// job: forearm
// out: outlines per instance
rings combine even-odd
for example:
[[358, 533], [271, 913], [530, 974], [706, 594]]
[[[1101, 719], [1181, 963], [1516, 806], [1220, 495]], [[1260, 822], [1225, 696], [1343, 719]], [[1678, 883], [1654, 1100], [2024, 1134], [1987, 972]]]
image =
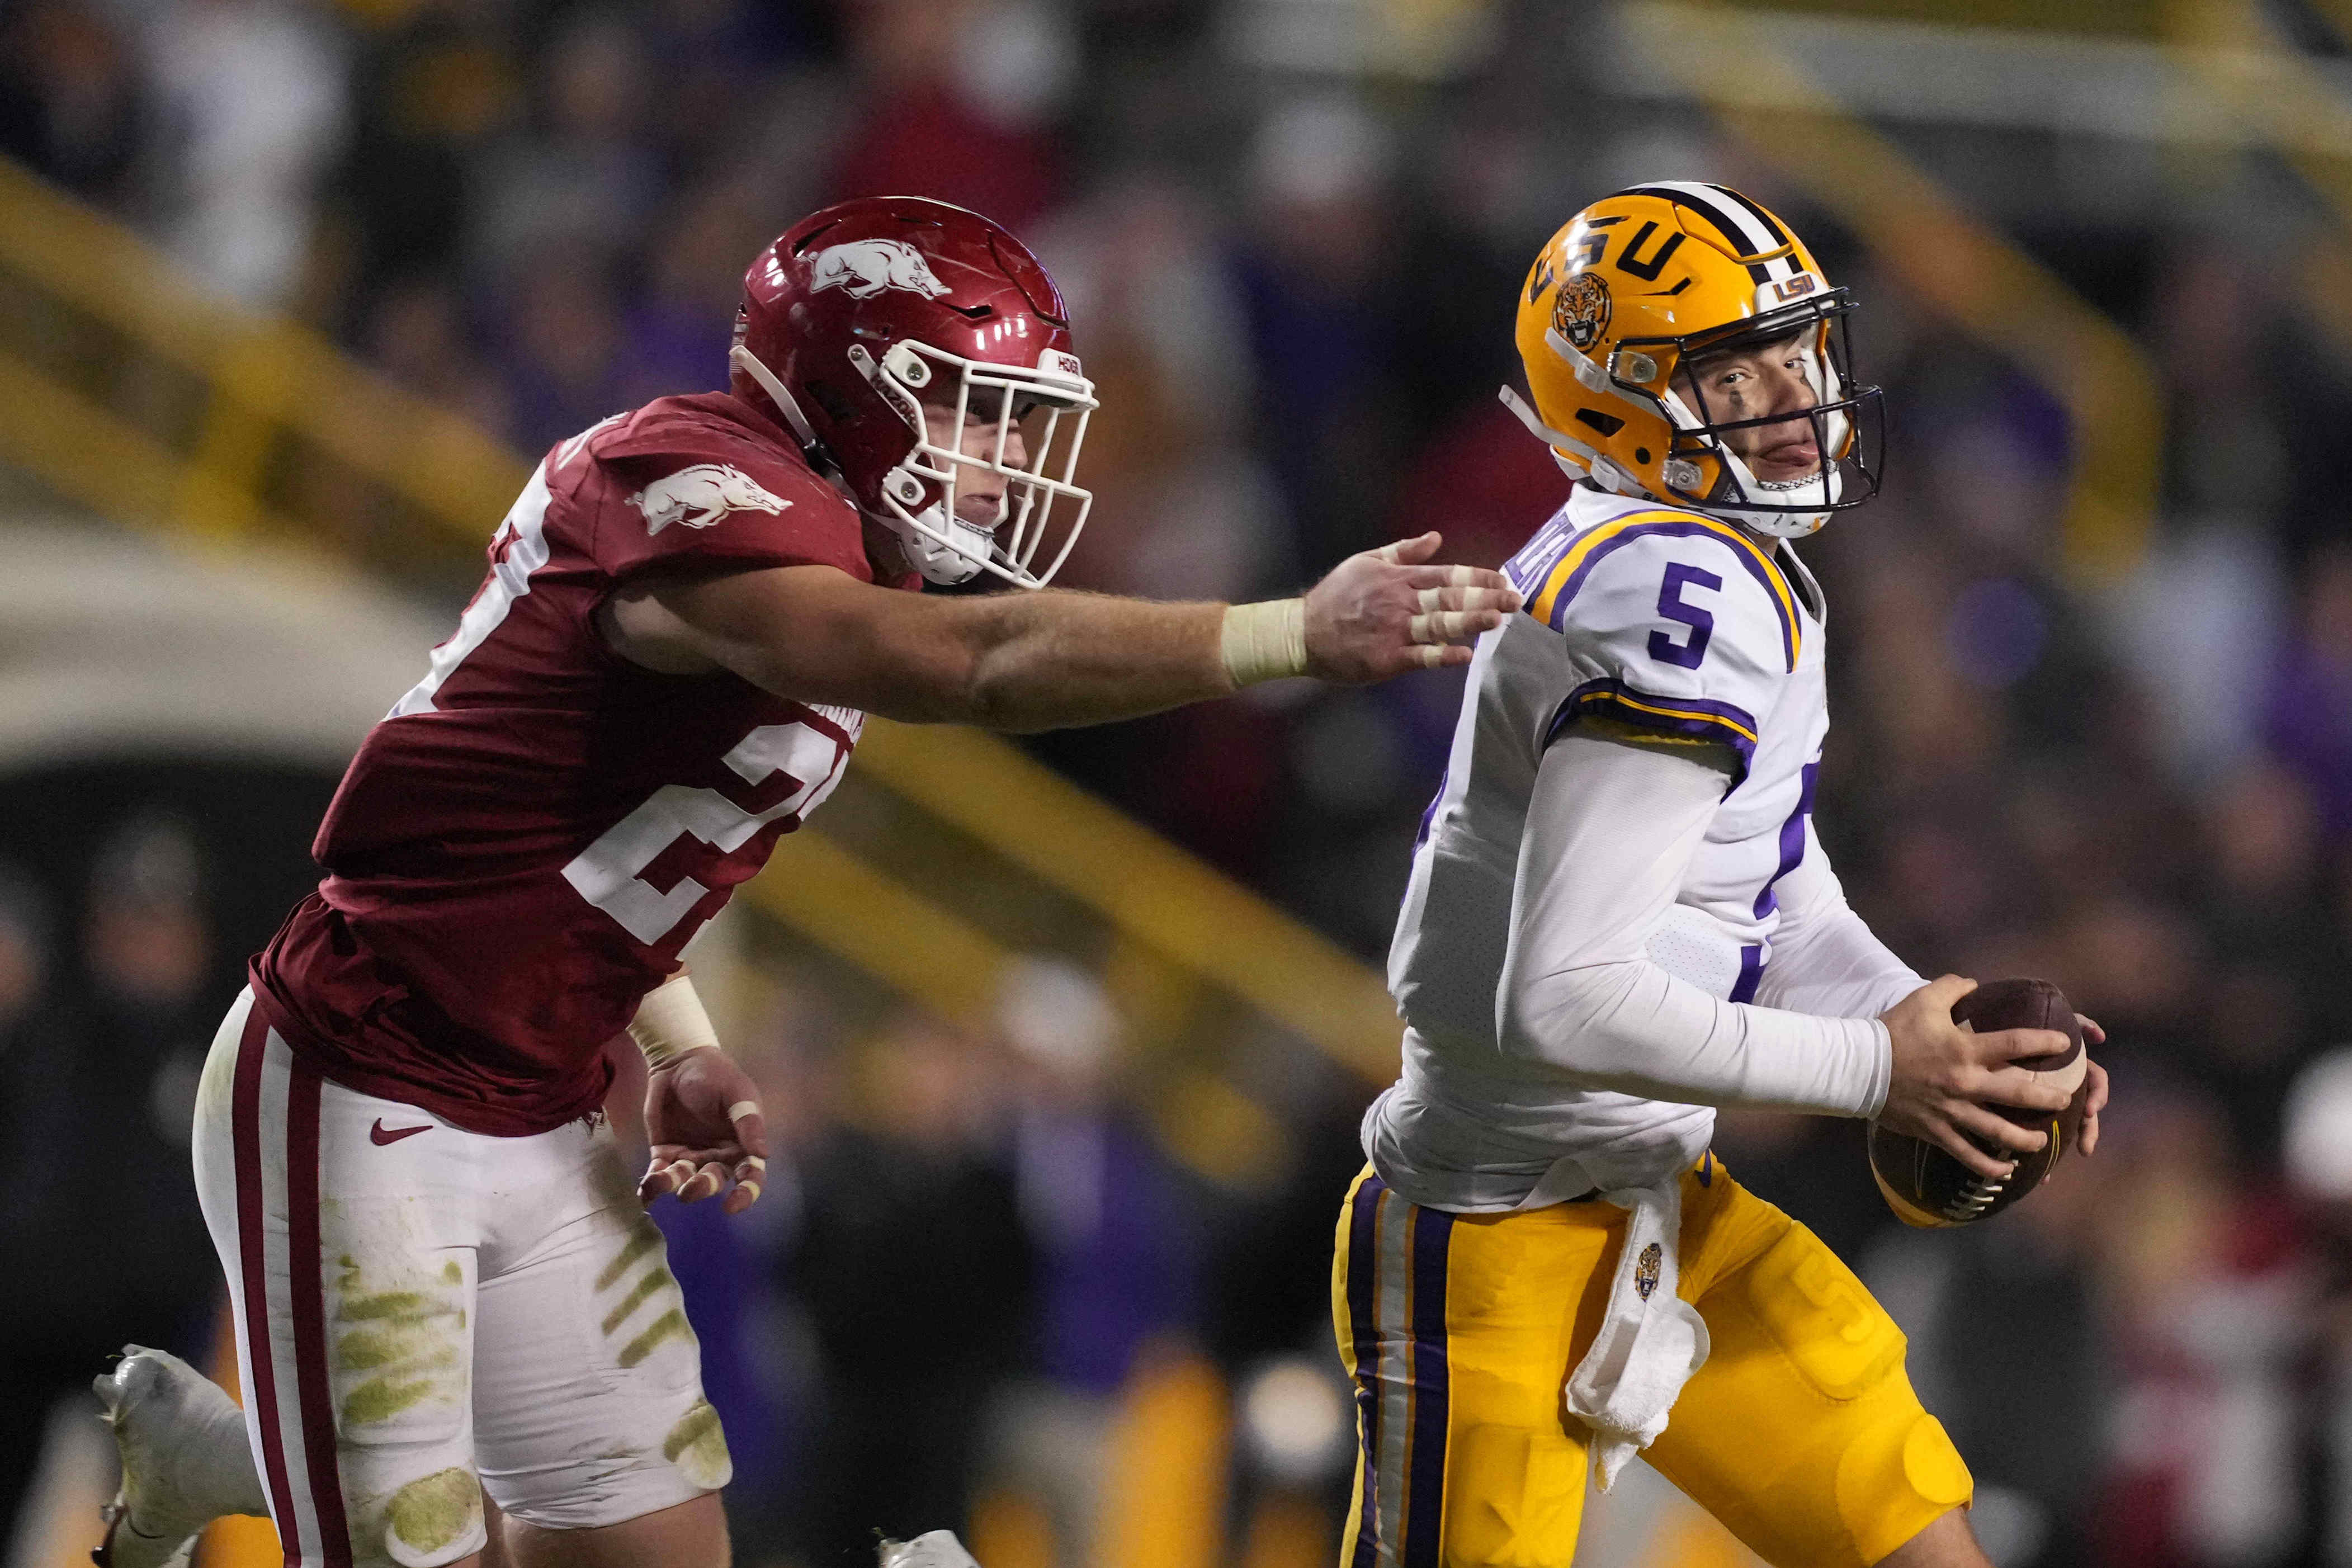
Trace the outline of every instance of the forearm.
[[838, 704], [908, 722], [957, 722], [1008, 731], [1034, 731], [1130, 718], [1225, 694], [1257, 680], [1307, 672], [1306, 604], [1297, 598], [1234, 607], [1211, 603], [1159, 603], [1062, 591], [950, 597], [922, 596], [871, 587], [828, 568], [795, 567], [629, 591], [614, 596], [600, 622], [624, 655], [666, 673], [694, 674], [724, 668], [766, 690], [803, 702]]
[[1504, 1023], [1505, 1049], [1561, 1067], [1581, 1085], [1685, 1103], [1775, 1109], [1853, 1117], [1874, 1115], [1885, 1098], [1891, 1059], [1886, 1026], [1872, 1018], [1827, 1017], [1718, 999], [1645, 960], [1629, 960], [1533, 976], [1513, 988]]
[[1132, 718], [1225, 694], [1235, 689], [1220, 651], [1227, 606], [1218, 604], [1148, 602], [1051, 590], [954, 601], [954, 628], [965, 651], [961, 681], [942, 693], [935, 719], [1013, 731], [1034, 731]]

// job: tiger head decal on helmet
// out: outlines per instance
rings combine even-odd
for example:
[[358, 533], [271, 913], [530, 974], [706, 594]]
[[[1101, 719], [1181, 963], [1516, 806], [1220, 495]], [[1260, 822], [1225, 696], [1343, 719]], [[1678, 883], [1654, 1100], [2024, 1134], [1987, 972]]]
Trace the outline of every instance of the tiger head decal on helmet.
[[[1620, 493], [1641, 494], [1738, 521], [1769, 535], [1801, 537], [1878, 492], [1884, 442], [1880, 388], [1853, 384], [1844, 323], [1854, 303], [1847, 289], [1831, 285], [1805, 245], [1765, 207], [1722, 185], [1662, 181], [1620, 192], [1584, 209], [1553, 237], [1533, 266], [1518, 305], [1517, 340], [1534, 406], [1506, 387], [1502, 397], [1572, 475]], [[1811, 394], [1804, 405], [1748, 416], [1708, 393], [1699, 373], [1708, 363], [1769, 346], [1783, 349]], [[1752, 460], [1763, 429], [1809, 426], [1811, 457], [1802, 471], [1769, 477]]]

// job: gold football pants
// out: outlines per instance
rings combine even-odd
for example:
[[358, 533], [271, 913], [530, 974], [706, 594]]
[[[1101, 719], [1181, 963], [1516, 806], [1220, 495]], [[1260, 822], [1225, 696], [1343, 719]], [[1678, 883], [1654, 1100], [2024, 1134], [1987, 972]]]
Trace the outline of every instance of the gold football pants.
[[[1626, 1221], [1625, 1212], [1597, 1200], [1503, 1214], [1454, 1214], [1409, 1204], [1367, 1168], [1351, 1188], [1338, 1225], [1332, 1298], [1338, 1342], [1358, 1390], [1359, 1472], [1341, 1551], [1341, 1568], [1563, 1568], [1573, 1558], [1588, 1467], [1586, 1427], [1564, 1410], [1563, 1384], [1598, 1333]], [[1847, 1267], [1806, 1227], [1740, 1187], [1711, 1155], [1684, 1177], [1679, 1292], [1706, 1321], [1712, 1353], [1679, 1394], [1667, 1428], [1643, 1457], [1777, 1568], [1867, 1568], [1973, 1494], [1970, 1476], [1938, 1421], [1923, 1410], [1904, 1370], [1905, 1336]]]

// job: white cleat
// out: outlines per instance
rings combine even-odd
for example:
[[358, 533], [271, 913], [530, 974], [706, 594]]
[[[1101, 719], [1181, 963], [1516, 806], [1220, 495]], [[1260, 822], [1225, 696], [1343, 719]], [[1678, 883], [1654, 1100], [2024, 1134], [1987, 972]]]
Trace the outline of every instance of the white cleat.
[[212, 1519], [232, 1513], [267, 1513], [267, 1504], [251, 1457], [242, 1414], [226, 1394], [186, 1363], [167, 1352], [127, 1344], [120, 1362], [93, 1384], [118, 1449], [122, 1479], [116, 1499], [101, 1511], [108, 1527], [104, 1542], [91, 1555], [99, 1568], [185, 1568], [197, 1534]]
[[941, 1530], [927, 1532], [908, 1542], [883, 1541], [879, 1548], [879, 1568], [980, 1568], [952, 1531]]

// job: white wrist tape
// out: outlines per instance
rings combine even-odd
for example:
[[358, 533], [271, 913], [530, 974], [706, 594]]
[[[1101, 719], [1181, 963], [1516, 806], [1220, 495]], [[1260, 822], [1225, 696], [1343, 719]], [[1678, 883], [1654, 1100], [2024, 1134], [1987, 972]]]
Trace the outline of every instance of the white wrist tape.
[[1302, 675], [1307, 671], [1304, 599], [1295, 598], [1228, 606], [1223, 622], [1221, 649], [1223, 667], [1236, 689], [1269, 679]]
[[660, 1068], [687, 1051], [704, 1047], [718, 1048], [720, 1042], [688, 975], [680, 970], [644, 997], [627, 1032], [642, 1052], [649, 1068]]

